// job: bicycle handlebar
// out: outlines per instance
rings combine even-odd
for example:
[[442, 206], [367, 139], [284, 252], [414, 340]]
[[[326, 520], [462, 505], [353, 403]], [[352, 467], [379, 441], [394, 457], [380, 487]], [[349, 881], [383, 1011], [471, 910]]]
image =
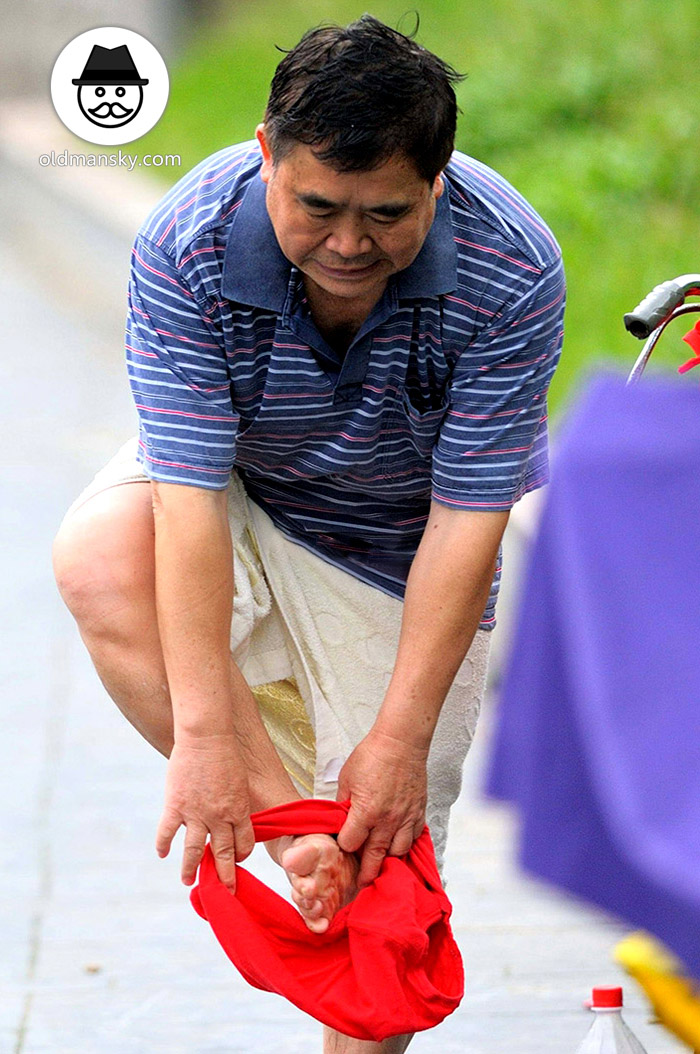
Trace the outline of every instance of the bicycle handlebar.
[[688, 295], [700, 295], [700, 275], [684, 275], [656, 286], [633, 311], [624, 315], [624, 325], [631, 334], [640, 339], [646, 339], [660, 325], [669, 318], [675, 309], [682, 304]]

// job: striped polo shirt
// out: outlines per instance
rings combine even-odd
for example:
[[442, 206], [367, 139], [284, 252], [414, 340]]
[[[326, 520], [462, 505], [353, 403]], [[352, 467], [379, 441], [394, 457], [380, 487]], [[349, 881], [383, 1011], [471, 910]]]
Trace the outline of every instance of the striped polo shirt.
[[[146, 473], [154, 480], [224, 490], [234, 466], [250, 496], [289, 538], [367, 583], [400, 598], [433, 500], [458, 510], [504, 510], [547, 479], [546, 393], [561, 348], [564, 283], [560, 251], [549, 229], [528, 203], [499, 175], [472, 158], [456, 152], [444, 172], [445, 191], [437, 202], [434, 220], [415, 262], [389, 279], [386, 290], [343, 356], [322, 338], [310, 315], [300, 272], [282, 255], [267, 212], [256, 141], [225, 148], [200, 164], [171, 189], [140, 228], [132, 254], [126, 342], [130, 380], [140, 420], [140, 456]], [[492, 628], [500, 571], [500, 560], [481, 626]]]

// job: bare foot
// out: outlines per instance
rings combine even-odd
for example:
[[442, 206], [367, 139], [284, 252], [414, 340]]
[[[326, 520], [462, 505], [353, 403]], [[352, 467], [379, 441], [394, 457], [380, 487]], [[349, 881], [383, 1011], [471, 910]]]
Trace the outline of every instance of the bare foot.
[[352, 900], [358, 891], [356, 881], [360, 864], [354, 854], [344, 853], [333, 838], [325, 834], [310, 834], [296, 837], [280, 839], [277, 859], [285, 871], [292, 886], [292, 899], [300, 911], [308, 928], [315, 933], [325, 933], [337, 911]]

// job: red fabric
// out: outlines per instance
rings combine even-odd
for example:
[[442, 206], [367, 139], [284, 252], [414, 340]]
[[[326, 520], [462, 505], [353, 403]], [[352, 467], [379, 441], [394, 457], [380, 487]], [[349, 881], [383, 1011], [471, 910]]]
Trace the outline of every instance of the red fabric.
[[[295, 908], [241, 866], [236, 867], [236, 895], [232, 895], [218, 879], [210, 847], [206, 849], [191, 900], [196, 911], [209, 922], [227, 955], [250, 985], [282, 995], [311, 1016], [351, 1037], [378, 1041], [393, 1035], [432, 1028], [458, 1007], [465, 989], [462, 962], [449, 922], [452, 908], [441, 883], [427, 826], [405, 858], [386, 857], [378, 878], [338, 912], [325, 934], [311, 933]], [[285, 834], [338, 833], [347, 817], [349, 804], [309, 798], [260, 812], [251, 817], [257, 841], [265, 841]]]
[[698, 322], [693, 329], [686, 334], [683, 339], [693, 350], [697, 354], [692, 358], [678, 368], [678, 373], [684, 373], [700, 364], [700, 322]]

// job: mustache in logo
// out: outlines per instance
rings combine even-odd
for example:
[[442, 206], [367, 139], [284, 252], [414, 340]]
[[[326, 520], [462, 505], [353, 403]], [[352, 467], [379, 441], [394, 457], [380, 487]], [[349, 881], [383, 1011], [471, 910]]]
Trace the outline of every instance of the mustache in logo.
[[133, 112], [132, 109], [126, 108], [118, 102], [110, 103], [105, 101], [93, 109], [87, 111], [93, 116], [102, 119], [108, 116], [112, 117], [121, 118]]

